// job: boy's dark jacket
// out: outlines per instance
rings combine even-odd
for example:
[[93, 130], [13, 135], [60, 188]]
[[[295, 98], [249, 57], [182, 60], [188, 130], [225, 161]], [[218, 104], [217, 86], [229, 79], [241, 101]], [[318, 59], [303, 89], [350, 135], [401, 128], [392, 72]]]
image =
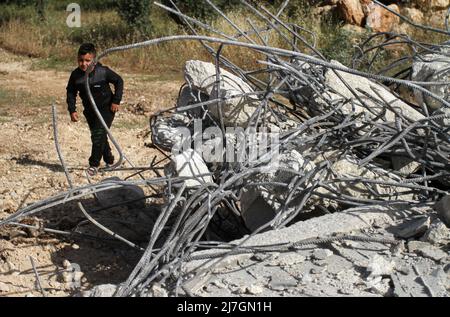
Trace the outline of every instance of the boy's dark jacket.
[[[93, 71], [89, 75], [91, 92], [99, 110], [108, 109], [112, 103], [120, 104], [123, 92], [123, 81], [120, 76], [109, 68], [98, 62]], [[78, 68], [71, 73], [71, 75], [67, 87], [67, 99], [68, 109], [70, 113], [76, 112], [76, 99], [78, 92], [81, 98], [85, 112], [93, 112], [85, 87], [84, 78], [85, 72]], [[114, 86], [114, 94], [109, 85], [111, 82]]]

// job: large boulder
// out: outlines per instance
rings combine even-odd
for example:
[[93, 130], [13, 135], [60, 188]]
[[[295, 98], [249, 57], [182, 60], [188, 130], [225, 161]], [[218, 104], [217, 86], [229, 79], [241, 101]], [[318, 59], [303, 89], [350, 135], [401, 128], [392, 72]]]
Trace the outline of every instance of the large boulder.
[[403, 15], [410, 20], [415, 23], [422, 24], [424, 21], [424, 15], [422, 11], [416, 8], [413, 8], [405, 7], [401, 9], [402, 16]]
[[[305, 213], [316, 211], [318, 205], [331, 210], [337, 210], [348, 206], [345, 202], [350, 198], [341, 197], [341, 203], [337, 205], [336, 200], [318, 196], [324, 195], [333, 196], [337, 192], [356, 199], [378, 199], [386, 201], [400, 200], [405, 201], [410, 201], [414, 199], [413, 194], [405, 193], [409, 190], [391, 185], [368, 183], [363, 180], [394, 182], [400, 180], [397, 176], [374, 166], [362, 167], [349, 157], [340, 157], [337, 152], [328, 152], [321, 156], [314, 159], [308, 160], [308, 149], [303, 149], [304, 151], [290, 150], [280, 154], [279, 162], [273, 163], [273, 168], [269, 167], [266, 171], [251, 176], [251, 182], [242, 189], [240, 202], [242, 216], [247, 227], [253, 231], [273, 220], [283, 209], [289, 213], [293, 212], [302, 200], [302, 190], [319, 178], [325, 182], [329, 182], [329, 188], [319, 187], [315, 190], [318, 195], [311, 196], [300, 212]], [[287, 206], [286, 203], [289, 192], [285, 187], [267, 184], [270, 182], [290, 184], [297, 175], [299, 179], [325, 161], [332, 161], [331, 167], [323, 174], [316, 174], [307, 181], [306, 186], [300, 187]], [[356, 179], [352, 181], [332, 181], [339, 178]], [[255, 181], [260, 184], [252, 185]]]
[[[411, 79], [415, 81], [421, 81], [450, 82], [450, 57], [440, 54], [427, 54], [415, 58], [412, 67]], [[424, 95], [421, 91], [415, 91], [416, 102], [421, 105], [423, 101], [432, 111], [438, 109], [442, 106], [441, 102], [429, 96]], [[450, 93], [450, 85], [434, 85], [425, 87], [431, 92], [448, 101]], [[449, 47], [441, 50], [446, 53], [450, 52]]]
[[[325, 85], [330, 89], [321, 95], [314, 94], [310, 100], [313, 106], [320, 108], [329, 107], [322, 98], [328, 99], [331, 103], [335, 105], [350, 99], [351, 102], [346, 103], [341, 109], [344, 115], [357, 114], [363, 113], [367, 119], [374, 119], [385, 111], [385, 115], [377, 120], [382, 121], [395, 122], [396, 114], [384, 106], [384, 101], [388, 102], [393, 109], [412, 120], [415, 121], [425, 118], [421, 113], [395, 96], [385, 87], [366, 78], [341, 71], [336, 71], [342, 78], [354, 91], [358, 97], [366, 103], [369, 109], [363, 106], [353, 93], [347, 88], [339, 77], [335, 73], [332, 69], [327, 69], [325, 73]], [[343, 65], [336, 61], [332, 61], [333, 64], [343, 67]]]
[[359, 0], [341, 0], [337, 3], [340, 14], [345, 21], [346, 22], [355, 25], [361, 26], [364, 19], [364, 15], [363, 8]]
[[384, 182], [397, 182], [401, 181], [398, 177], [384, 170], [373, 166], [363, 167], [359, 166], [356, 161], [351, 158], [348, 157], [335, 161], [331, 166], [330, 170], [324, 178], [327, 180], [332, 180], [338, 178], [356, 179], [353, 181], [345, 181], [332, 183], [330, 186], [335, 192], [359, 199], [378, 199], [386, 201], [399, 200], [410, 201], [414, 200], [413, 195], [402, 193], [409, 191], [407, 188], [403, 188], [391, 185], [369, 183], [365, 183], [364, 179]]
[[[255, 96], [237, 96], [246, 93], [250, 94], [254, 91], [250, 86], [240, 78], [223, 69], [220, 69], [221, 76], [220, 77], [220, 97], [225, 99], [222, 104], [222, 111], [225, 126], [235, 126], [246, 127], [250, 119], [259, 104], [254, 100]], [[184, 73], [186, 80], [195, 88], [208, 95], [210, 99], [215, 99], [219, 97], [219, 92], [217, 91], [216, 78], [216, 68], [214, 64], [195, 60], [186, 62]], [[217, 105], [209, 105], [208, 108], [213, 117], [219, 120], [219, 110]]]
[[[366, 26], [370, 28], [376, 32], [389, 32], [399, 23], [400, 19], [399, 17], [382, 7], [374, 3], [370, 3], [367, 7], [368, 13], [366, 19]], [[388, 8], [396, 12], [396, 13], [400, 13], [399, 7], [397, 5], [393, 4], [388, 6]]]
[[432, 9], [447, 9], [450, 5], [450, 0], [410, 0], [410, 4], [415, 6], [419, 8], [424, 11], [428, 11]]

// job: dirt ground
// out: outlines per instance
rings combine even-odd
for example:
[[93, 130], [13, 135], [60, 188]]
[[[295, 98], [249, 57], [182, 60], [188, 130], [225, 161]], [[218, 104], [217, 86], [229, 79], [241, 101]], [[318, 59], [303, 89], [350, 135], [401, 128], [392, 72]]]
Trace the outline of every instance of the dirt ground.
[[[65, 87], [70, 74], [70, 70], [40, 70], [33, 67], [36, 61], [0, 50], [0, 219], [4, 219], [21, 207], [67, 190], [68, 185], [55, 150], [51, 111], [52, 101], [57, 105], [59, 138], [62, 152], [76, 186], [89, 183], [84, 173], [90, 151], [90, 134], [84, 118], [79, 123], [71, 123], [66, 109], [65, 96]], [[70, 238], [10, 226], [0, 229], [0, 296], [42, 296], [37, 287], [37, 280], [31, 264], [30, 256], [34, 259], [46, 296], [67, 296], [99, 284], [120, 282], [126, 278], [139, 258], [139, 254], [122, 245]], [[152, 112], [174, 106], [182, 80], [176, 77], [162, 80], [146, 74], [129, 74], [123, 69], [117, 69], [125, 81], [125, 91], [121, 109], [113, 125], [112, 131], [127, 157], [137, 166], [148, 166], [157, 151], [144, 146], [149, 129], [148, 119]], [[84, 219], [74, 204], [68, 204], [39, 214], [33, 219], [28, 219], [26, 223], [35, 225], [43, 222], [50, 227], [70, 231]], [[123, 234], [139, 239], [147, 233], [151, 208], [138, 213], [117, 208], [98, 214], [103, 217], [126, 219], [128, 226], [138, 222], [140, 226]], [[124, 177], [124, 172], [116, 172], [106, 175], [95, 176], [94, 181], [113, 176]], [[85, 202], [88, 207], [98, 208], [98, 203], [93, 199]], [[80, 280], [81, 284], [74, 285], [73, 280]]]

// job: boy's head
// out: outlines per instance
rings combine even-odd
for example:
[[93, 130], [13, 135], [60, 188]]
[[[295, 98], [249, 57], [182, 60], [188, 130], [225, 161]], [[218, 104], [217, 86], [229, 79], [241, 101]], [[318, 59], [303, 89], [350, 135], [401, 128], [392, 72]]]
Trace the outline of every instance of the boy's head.
[[94, 44], [90, 43], [85, 43], [80, 46], [80, 47], [78, 51], [78, 55], [77, 59], [79, 68], [83, 71], [86, 71], [88, 67], [93, 61], [95, 59], [96, 53], [96, 49]]

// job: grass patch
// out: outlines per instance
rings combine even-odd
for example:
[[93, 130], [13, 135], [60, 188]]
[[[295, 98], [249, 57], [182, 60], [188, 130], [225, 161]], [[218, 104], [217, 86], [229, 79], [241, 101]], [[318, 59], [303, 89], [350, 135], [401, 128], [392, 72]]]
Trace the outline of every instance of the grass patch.
[[13, 118], [9, 117], [5, 117], [0, 115], [0, 123], [8, 123], [13, 121]]
[[36, 109], [37, 112], [40, 107], [48, 107], [51, 103], [54, 97], [46, 96], [41, 96], [37, 97], [29, 92], [22, 90], [13, 90], [2, 88], [0, 88], [0, 106], [3, 107], [0, 115], [9, 113], [7, 111], [11, 110], [16, 109], [20, 106], [25, 106], [26, 109]]
[[30, 69], [34, 71], [39, 70], [50, 70], [67, 71], [67, 72], [71, 71], [76, 67], [73, 61], [70, 61], [65, 59], [61, 59], [57, 57], [51, 56], [52, 57], [38, 59], [34, 59], [31, 65]]
[[[1, 87], [0, 88], [0, 105], [5, 105], [6, 103], [10, 101], [11, 97], [11, 93], [10, 91], [5, 89]], [[4, 110], [0, 110], [0, 115], [2, 115]]]
[[136, 119], [120, 118], [118, 118], [112, 125], [113, 129], [124, 130], [130, 130], [146, 128], [148, 125], [148, 118], [144, 116], [141, 117], [143, 118], [140, 117]]
[[168, 71], [161, 74], [148, 74], [142, 75], [143, 74], [138, 74], [133, 78], [140, 82], [147, 82], [166, 81], [183, 80], [183, 73], [179, 70], [174, 70], [172, 71]]
[[[33, 6], [0, 5], [0, 46], [15, 53], [37, 57], [41, 59], [33, 64], [33, 69], [72, 69], [79, 44], [86, 42], [96, 42], [99, 52], [110, 47], [133, 43], [147, 39], [176, 34], [187, 34], [187, 30], [175, 23], [163, 9], [153, 6], [150, 15], [152, 30], [147, 36], [136, 32], [123, 22], [115, 10], [108, 3], [114, 3], [110, 0], [106, 2], [86, 0], [82, 5], [82, 28], [69, 28], [66, 24], [67, 13], [63, 4], [55, 0], [49, 0], [46, 13], [46, 20], [41, 22]], [[211, 61], [211, 56], [198, 41], [181, 41], [161, 44], [160, 45], [111, 54], [104, 60], [105, 64], [130, 72], [146, 72], [149, 76], [143, 80], [168, 80], [178, 76], [186, 60], [195, 59]], [[367, 34], [358, 34], [344, 30], [335, 12], [316, 13], [307, 5], [308, 1], [292, 1], [291, 6], [281, 18], [285, 22], [292, 23], [316, 33], [317, 48], [329, 59], [335, 59], [348, 66], [355, 51], [355, 47]], [[261, 53], [243, 48], [226, 46], [223, 51], [224, 55], [234, 63], [246, 69], [254, 69], [262, 67], [256, 62], [266, 57]], [[227, 13], [228, 17], [241, 29], [247, 30], [251, 28], [246, 18], [250, 18], [257, 27], [265, 26], [266, 22], [253, 15], [246, 9], [241, 8]], [[268, 44], [272, 46], [291, 49], [284, 37], [292, 38], [292, 34], [280, 27], [281, 35], [273, 31], [268, 36]], [[234, 36], [237, 31], [222, 18], [217, 16], [211, 23], [213, 28], [217, 29], [228, 35]], [[425, 32], [414, 30], [414, 38], [440, 43], [441, 37]], [[376, 65], [377, 69], [396, 57], [394, 53], [387, 52], [379, 56], [384, 60]], [[312, 43], [313, 37], [308, 32], [299, 31], [302, 36]], [[311, 53], [307, 46], [298, 41], [298, 46], [301, 51]], [[201, 35], [217, 36], [216, 34], [202, 30], [198, 30]], [[252, 34], [251, 38], [257, 43], [261, 43], [261, 38]]]

